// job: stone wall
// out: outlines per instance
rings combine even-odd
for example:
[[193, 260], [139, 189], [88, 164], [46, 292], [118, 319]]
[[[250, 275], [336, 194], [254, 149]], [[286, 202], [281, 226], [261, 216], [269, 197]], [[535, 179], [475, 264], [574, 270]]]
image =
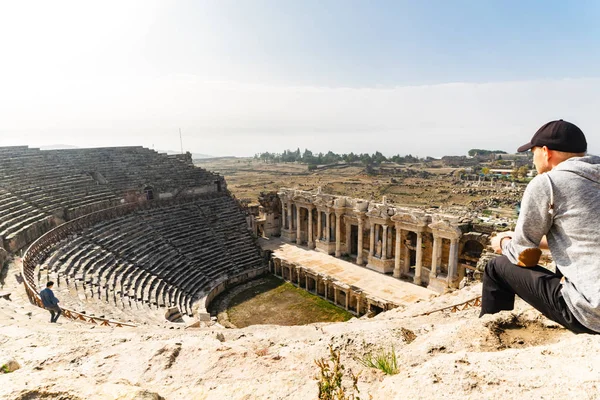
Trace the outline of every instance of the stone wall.
[[211, 318], [208, 309], [212, 301], [220, 294], [232, 287], [246, 282], [264, 274], [269, 271], [267, 267], [260, 267], [237, 275], [225, 278], [218, 282], [214, 282], [212, 288], [208, 291], [207, 295], [202, 298], [194, 305], [195, 311], [194, 313], [197, 317], [199, 321], [205, 322], [209, 322]]
[[357, 287], [348, 285], [322, 273], [318, 273], [306, 266], [299, 266], [273, 255], [269, 262], [269, 271], [275, 275], [299, 287], [332, 303], [337, 306], [345, 309], [351, 313], [358, 316], [362, 316], [366, 314], [372, 316], [378, 313], [399, 307], [399, 305], [389, 301], [377, 298]]
[[52, 216], [49, 216], [33, 223], [26, 228], [21, 230], [15, 234], [11, 235], [4, 239], [4, 243], [8, 252], [15, 253], [22, 249], [53, 228], [58, 224], [58, 219]]
[[280, 236], [281, 232], [282, 216], [281, 203], [276, 192], [261, 192], [258, 199], [260, 205], [258, 218], [262, 224], [262, 234], [266, 237]]

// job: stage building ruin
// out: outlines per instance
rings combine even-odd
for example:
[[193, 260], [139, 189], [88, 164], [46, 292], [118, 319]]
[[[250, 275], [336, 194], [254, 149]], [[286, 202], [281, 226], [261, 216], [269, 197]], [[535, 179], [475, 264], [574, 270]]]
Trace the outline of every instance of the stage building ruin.
[[[461, 216], [396, 206], [387, 202], [385, 197], [379, 202], [322, 193], [320, 189], [314, 192], [282, 188], [277, 194], [280, 201], [279, 207], [274, 207], [271, 200], [269, 209], [262, 218], [271, 222], [268, 236], [280, 236], [283, 240], [340, 258], [353, 261], [357, 264], [384, 274], [391, 274], [396, 278], [407, 280], [441, 293], [458, 287], [469, 269], [473, 269], [485, 247], [489, 244], [489, 234], [475, 231], [472, 224]], [[279, 221], [279, 229], [273, 229], [273, 221]]]

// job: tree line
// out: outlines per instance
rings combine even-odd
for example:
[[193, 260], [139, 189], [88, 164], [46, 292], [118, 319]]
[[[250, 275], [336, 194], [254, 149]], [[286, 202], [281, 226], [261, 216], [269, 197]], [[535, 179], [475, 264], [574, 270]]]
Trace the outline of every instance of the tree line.
[[[529, 166], [525, 165], [524, 165], [520, 167], [514, 167], [511, 171], [511, 176], [516, 179], [522, 178], [526, 178], [527, 177], [530, 170]], [[484, 168], [481, 168], [481, 172], [484, 176], [488, 176], [491, 172], [490, 168], [486, 167], [482, 167]]]
[[467, 152], [470, 157], [479, 156], [484, 156], [492, 154], [507, 154], [507, 152], [500, 150], [495, 150], [475, 149], [471, 149]]
[[[299, 147], [295, 150], [285, 150], [281, 153], [264, 152], [255, 154], [254, 158], [263, 162], [278, 163], [304, 163], [310, 165], [315, 165], [332, 164], [340, 162], [352, 163], [355, 162], [360, 162], [366, 165], [379, 165], [383, 162], [393, 162], [399, 164], [425, 162], [435, 160], [431, 157], [419, 158], [410, 154], [403, 156], [399, 154], [389, 157], [384, 156], [381, 152], [377, 151], [373, 154], [363, 153], [352, 153], [354, 152], [340, 154], [329, 151], [325, 153], [320, 152], [315, 154], [311, 150], [306, 149], [302, 152]], [[470, 157], [491, 155], [492, 154], [507, 154], [505, 151], [499, 150], [471, 149], [467, 152]], [[501, 159], [500, 155], [497, 159]]]
[[378, 151], [372, 154], [365, 153], [357, 154], [352, 152], [344, 154], [338, 154], [331, 151], [324, 154], [322, 152], [315, 154], [307, 148], [302, 153], [299, 148], [294, 151], [290, 150], [286, 150], [282, 153], [272, 153], [268, 152], [258, 153], [253, 158], [267, 162], [280, 163], [293, 162], [304, 163], [310, 165], [316, 165], [331, 164], [341, 162], [351, 163], [356, 162], [360, 162], [365, 165], [378, 165], [384, 162], [394, 162], [399, 164], [423, 162], [434, 160], [432, 157], [421, 158], [410, 155], [402, 156], [398, 154], [388, 158]]

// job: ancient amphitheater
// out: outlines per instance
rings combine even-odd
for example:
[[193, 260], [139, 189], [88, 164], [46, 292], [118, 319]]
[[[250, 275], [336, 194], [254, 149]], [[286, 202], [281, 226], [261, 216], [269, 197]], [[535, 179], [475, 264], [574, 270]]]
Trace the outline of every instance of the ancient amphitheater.
[[[24, 252], [22, 264], [25, 287], [32, 301], [39, 303], [38, 292], [50, 280], [55, 281], [66, 316], [106, 324], [134, 324], [151, 320], [181, 320], [183, 316], [193, 317], [193, 305], [202, 303], [220, 284], [250, 277], [263, 271], [263, 262], [254, 238], [250, 234], [244, 211], [227, 191], [224, 178], [193, 166], [191, 157], [185, 155], [172, 157], [139, 147], [43, 151], [26, 148], [1, 148], [2, 195], [0, 223], [2, 246], [9, 253]], [[196, 315], [204, 318], [206, 313], [196, 309]]]
[[[22, 399], [146, 399], [309, 399], [318, 397], [315, 360], [329, 355], [330, 348], [340, 352], [347, 369], [363, 370], [357, 383], [361, 398], [385, 399], [394, 398], [522, 397], [598, 397], [598, 357], [600, 342], [587, 335], [574, 336], [520, 303], [517, 310], [477, 320], [477, 264], [493, 230], [464, 214], [403, 208], [381, 201], [363, 200], [284, 188], [261, 199], [261, 207], [243, 207], [229, 192], [223, 177], [194, 166], [190, 155], [167, 156], [141, 147], [128, 147], [42, 151], [26, 147], [0, 148], [0, 264], [4, 264], [0, 302], [0, 397]], [[243, 329], [225, 329], [216, 325], [206, 309], [214, 297], [231, 286], [270, 272], [347, 310], [357, 317], [346, 323], [323, 323], [297, 327], [253, 326]], [[360, 357], [390, 346], [399, 354], [400, 374], [391, 376], [361, 366]], [[49, 324], [37, 292], [51, 279], [65, 315], [61, 324]], [[545, 367], [559, 372], [564, 385], [547, 375]]]

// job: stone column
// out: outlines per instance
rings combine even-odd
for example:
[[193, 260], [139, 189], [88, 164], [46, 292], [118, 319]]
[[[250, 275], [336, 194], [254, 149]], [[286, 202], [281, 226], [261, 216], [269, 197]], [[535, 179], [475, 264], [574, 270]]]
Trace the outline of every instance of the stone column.
[[449, 287], [453, 285], [457, 279], [458, 255], [458, 239], [451, 239], [450, 249], [449, 254], [449, 260], [448, 271], [447, 282]]
[[326, 279], [323, 280], [324, 288], [324, 297], [327, 301], [328, 297], [328, 280]]
[[372, 257], [373, 257], [374, 253], [375, 241], [375, 224], [371, 221], [370, 235], [370, 239], [369, 256]]
[[388, 226], [385, 224], [383, 225], [382, 226], [383, 230], [382, 249], [381, 259], [384, 260], [388, 259], [387, 258], [387, 230]]
[[314, 207], [312, 205], [308, 207], [308, 220], [307, 218], [308, 224], [308, 237], [307, 244], [308, 248], [314, 248], [315, 246], [313, 234], [313, 225], [312, 216]]
[[320, 242], [322, 238], [322, 212], [319, 210], [317, 210], [318, 215], [317, 222], [317, 241], [319, 241]]
[[361, 313], [360, 312], [360, 294], [357, 293], [355, 297], [356, 301], [356, 311], [358, 316], [360, 317]]
[[[335, 241], [337, 226], [335, 218], [334, 220], [334, 215], [331, 215], [331, 213], [329, 217], [330, 223], [330, 240], [331, 240]], [[331, 226], [331, 225], [335, 225], [336, 226]], [[331, 237], [332, 236], [334, 237]]]
[[442, 239], [434, 233], [433, 239], [432, 260], [430, 275], [430, 279], [436, 277], [438, 272], [439, 264], [439, 259], [441, 255], [441, 249]]
[[346, 235], [345, 239], [346, 247], [346, 253], [349, 254], [350, 254], [351, 248], [351, 224], [349, 220], [346, 220]]
[[340, 257], [341, 255], [341, 215], [338, 213], [336, 213], [336, 233], [335, 238], [336, 242], [335, 249], [335, 257]]
[[401, 239], [401, 229], [399, 228], [399, 224], [396, 223], [396, 230], [395, 253], [395, 263], [393, 275], [396, 278], [400, 278], [401, 274], [401, 268], [400, 270], [401, 260], [401, 250], [402, 246]]
[[282, 202], [282, 212], [283, 224], [282, 228], [285, 229], [286, 229], [287, 221], [286, 204]]
[[358, 222], [358, 229], [357, 248], [358, 246], [357, 253], [357, 259], [356, 261], [358, 265], [362, 265], [363, 263], [362, 251], [363, 247], [363, 222], [362, 217], [363, 216], [359, 215]]
[[331, 240], [331, 231], [330, 220], [331, 222], [330, 216], [330, 212], [326, 212], [326, 242], [329, 244]]
[[403, 269], [404, 273], [408, 273], [410, 270], [411, 264], [410, 249], [406, 246], [407, 251], [404, 254], [404, 267]]
[[297, 204], [296, 207], [296, 230], [297, 228], [296, 242], [297, 244], [301, 244], [302, 243], [301, 236], [301, 215], [300, 208]]
[[334, 304], [337, 305], [338, 305], [338, 288], [334, 286], [333, 288], [334, 290]]
[[420, 285], [421, 283], [422, 256], [422, 232], [421, 231], [417, 232], [416, 231], [417, 236], [416, 251], [416, 262], [414, 279], [414, 283]]
[[288, 213], [287, 211], [288, 228], [291, 232], [293, 228], [292, 218], [293, 220], [292, 210], [292, 206], [291, 201], [288, 201], [287, 204]]
[[345, 294], [345, 309], [348, 310], [349, 310], [349, 291], [346, 291]]

